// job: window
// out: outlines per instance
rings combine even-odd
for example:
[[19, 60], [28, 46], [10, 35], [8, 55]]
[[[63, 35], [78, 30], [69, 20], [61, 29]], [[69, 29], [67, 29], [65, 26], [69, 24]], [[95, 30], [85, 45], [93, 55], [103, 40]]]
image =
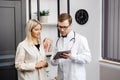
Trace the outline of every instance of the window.
[[113, 61], [120, 62], [120, 0], [103, 0], [103, 7], [102, 11], [103, 9], [102, 20], [102, 29], [103, 31], [102, 34], [103, 32], [102, 37], [102, 55], [103, 59], [105, 59]]

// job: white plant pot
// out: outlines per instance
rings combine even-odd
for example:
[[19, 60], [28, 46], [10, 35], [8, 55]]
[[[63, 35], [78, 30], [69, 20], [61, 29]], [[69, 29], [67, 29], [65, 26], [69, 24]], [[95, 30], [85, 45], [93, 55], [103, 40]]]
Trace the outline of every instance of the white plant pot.
[[40, 22], [43, 23], [48, 23], [48, 16], [40, 16]]

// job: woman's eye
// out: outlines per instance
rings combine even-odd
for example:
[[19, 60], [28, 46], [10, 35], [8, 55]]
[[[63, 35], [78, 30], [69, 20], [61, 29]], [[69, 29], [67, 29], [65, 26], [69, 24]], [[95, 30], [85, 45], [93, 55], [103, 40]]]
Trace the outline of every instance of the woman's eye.
[[35, 31], [39, 31], [39, 29], [35, 29]]

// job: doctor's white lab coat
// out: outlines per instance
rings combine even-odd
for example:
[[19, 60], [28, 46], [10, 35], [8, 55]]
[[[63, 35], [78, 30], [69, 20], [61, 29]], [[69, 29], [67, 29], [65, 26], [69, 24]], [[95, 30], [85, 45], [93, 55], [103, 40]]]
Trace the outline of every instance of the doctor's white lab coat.
[[[55, 52], [56, 50], [58, 51], [69, 50], [71, 47], [71, 57], [68, 59], [57, 59], [55, 60], [53, 59], [54, 55], [52, 55], [51, 60], [51, 64], [55, 66], [58, 65], [58, 80], [86, 80], [86, 76], [85, 65], [83, 64], [86, 64], [90, 62], [91, 60], [91, 55], [88, 44], [87, 39], [83, 36], [76, 33], [72, 31], [71, 31], [66, 38], [64, 38], [60, 37], [58, 41], [56, 43], [56, 48]], [[75, 39], [75, 40], [73, 39], [74, 37]], [[72, 39], [74, 40], [71, 40]]]
[[25, 39], [23, 42], [19, 43], [18, 47], [17, 48], [15, 62], [15, 66], [18, 72], [18, 80], [46, 80], [46, 73], [44, 68], [37, 70], [39, 69], [35, 69], [35, 64], [37, 63], [41, 60], [45, 60], [45, 55], [44, 50], [42, 45], [40, 45], [40, 50], [39, 50], [35, 47], [33, 43], [29, 44], [28, 43]]

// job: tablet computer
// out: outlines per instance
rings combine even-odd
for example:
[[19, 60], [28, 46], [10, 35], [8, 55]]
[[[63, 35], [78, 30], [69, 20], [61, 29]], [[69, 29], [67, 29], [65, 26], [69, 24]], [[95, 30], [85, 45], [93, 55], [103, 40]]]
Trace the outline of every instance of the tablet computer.
[[71, 50], [67, 50], [65, 51], [61, 51], [57, 52], [54, 58], [55, 59], [63, 58], [60, 56], [64, 53], [68, 54], [71, 53]]

